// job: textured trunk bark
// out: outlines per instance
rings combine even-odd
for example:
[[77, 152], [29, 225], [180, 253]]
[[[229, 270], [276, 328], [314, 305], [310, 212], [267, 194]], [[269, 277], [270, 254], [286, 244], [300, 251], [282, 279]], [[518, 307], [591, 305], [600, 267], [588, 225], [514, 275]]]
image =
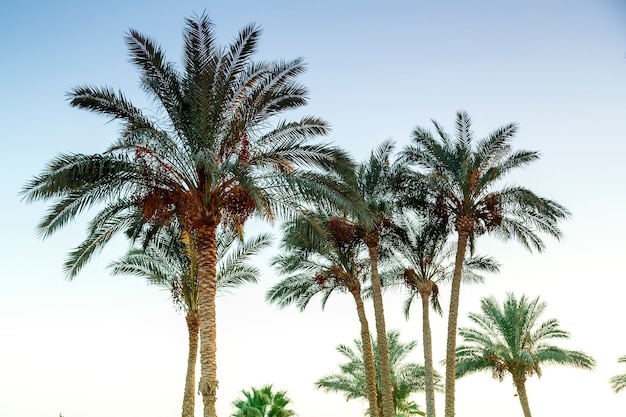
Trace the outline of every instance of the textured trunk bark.
[[365, 312], [364, 304], [362, 300], [359, 287], [358, 291], [351, 291], [355, 301], [361, 328], [361, 338], [363, 349], [363, 358], [365, 370], [366, 386], [370, 412], [370, 416], [376, 417], [378, 414], [378, 407], [376, 383], [376, 375], [372, 344], [370, 332]]
[[389, 360], [388, 346], [386, 332], [380, 277], [378, 270], [378, 259], [377, 242], [376, 245], [372, 244], [368, 245], [371, 267], [372, 297], [374, 306], [379, 360], [380, 385], [382, 397], [383, 417], [395, 417], [395, 413], [392, 384], [391, 379], [391, 370]]
[[427, 417], [435, 417], [434, 379], [434, 375], [432, 353], [432, 338], [430, 326], [429, 311], [430, 311], [429, 300], [431, 295], [431, 291], [420, 291], [420, 295], [422, 303], [422, 313], [423, 323], [422, 327], [423, 339], [424, 361], [425, 379], [426, 409], [426, 413]]
[[454, 407], [455, 403], [456, 358], [456, 339], [461, 279], [462, 270], [469, 234], [465, 232], [458, 232], [459, 237], [457, 247], [450, 299], [450, 303], [448, 321], [446, 358], [445, 389], [445, 417], [454, 417], [455, 413]]
[[194, 417], [195, 409], [195, 371], [197, 359], [199, 324], [199, 315], [197, 311], [189, 311], [186, 317], [188, 332], [188, 356], [187, 369], [182, 409], [182, 417]]
[[516, 388], [519, 400], [525, 417], [532, 417], [531, 412], [529, 406], [527, 395], [525, 387], [525, 378], [513, 378]]
[[215, 307], [216, 285], [216, 225], [206, 225], [198, 228], [196, 232], [198, 255], [198, 308], [200, 319], [200, 352], [201, 374], [199, 385], [199, 391], [203, 398], [204, 412], [204, 417], [216, 417], [216, 410], [215, 406], [218, 384], [216, 370], [216, 311]]

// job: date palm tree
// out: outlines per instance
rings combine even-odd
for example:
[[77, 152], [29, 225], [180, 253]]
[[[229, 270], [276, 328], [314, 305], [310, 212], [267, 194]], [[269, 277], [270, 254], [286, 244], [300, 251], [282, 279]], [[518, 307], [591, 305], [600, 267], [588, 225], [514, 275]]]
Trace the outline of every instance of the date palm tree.
[[472, 254], [477, 236], [488, 233], [505, 240], [516, 239], [527, 249], [542, 252], [545, 248], [540, 232], [560, 240], [561, 234], [557, 223], [570, 216], [568, 210], [554, 201], [539, 196], [530, 190], [519, 186], [498, 186], [499, 181], [516, 168], [522, 168], [540, 158], [537, 151], [513, 150], [510, 142], [517, 131], [517, 125], [512, 123], [496, 129], [486, 137], [476, 141], [471, 128], [471, 120], [467, 113], [460, 111], [456, 117], [456, 134], [454, 139], [447, 134], [441, 125], [434, 121], [437, 137], [424, 128], [418, 127], [413, 131], [410, 145], [402, 151], [402, 160], [423, 170], [424, 181], [430, 190], [431, 200], [431, 213], [443, 223], [451, 226], [457, 235], [457, 245], [451, 291], [447, 333], [446, 364], [445, 417], [454, 417], [456, 349], [456, 340], [462, 268], [468, 246]]
[[354, 301], [360, 325], [362, 362], [364, 366], [364, 381], [371, 415], [378, 415], [379, 400], [377, 394], [373, 348], [371, 342], [369, 326], [362, 297], [362, 284], [368, 272], [368, 261], [360, 256], [360, 243], [356, 235], [356, 228], [343, 217], [331, 217], [321, 212], [308, 212], [285, 225], [283, 237], [282, 253], [274, 259], [273, 264], [279, 272], [288, 275], [268, 291], [266, 300], [281, 307], [296, 305], [302, 312], [315, 295], [321, 295], [322, 309], [332, 294], [349, 292]]
[[[195, 241], [192, 235], [182, 230], [176, 221], [166, 227], [159, 229], [156, 236], [146, 236], [150, 230], [144, 228], [144, 235], [139, 238], [148, 238], [147, 247], [133, 247], [121, 258], [111, 263], [109, 267], [114, 275], [133, 275], [146, 279], [149, 283], [169, 290], [176, 307], [185, 312], [188, 332], [188, 357], [182, 408], [182, 417], [193, 417], [195, 408], [195, 370], [197, 361], [199, 326], [197, 279], [198, 262]], [[217, 261], [216, 274], [218, 294], [237, 287], [245, 283], [256, 283], [260, 274], [260, 270], [248, 262], [250, 258], [271, 244], [270, 234], [261, 234], [240, 242], [236, 234], [229, 230], [222, 230], [217, 233]]]
[[[619, 392], [626, 387], [626, 373], [622, 374], [611, 377], [610, 381], [611, 388], [614, 392], [618, 393]], [[622, 356], [618, 359], [619, 364], [620, 363], [626, 363], [626, 355]]]
[[[426, 406], [426, 416], [435, 417], [435, 386], [432, 345], [432, 337], [430, 323], [430, 309], [441, 315], [442, 311], [439, 301], [439, 286], [451, 280], [453, 268], [452, 258], [454, 253], [453, 249], [447, 241], [447, 232], [437, 224], [427, 219], [421, 219], [415, 216], [407, 215], [398, 219], [397, 223], [403, 231], [402, 238], [397, 243], [395, 248], [396, 258], [403, 260], [399, 272], [390, 274], [400, 279], [389, 279], [386, 284], [386, 288], [393, 288], [397, 284], [407, 287], [409, 292], [403, 306], [405, 317], [409, 318], [411, 306], [417, 298], [421, 298], [423, 352], [424, 356]], [[485, 279], [476, 272], [498, 272], [499, 268], [498, 264], [491, 258], [482, 256], [474, 256], [465, 260], [462, 278], [465, 283], [482, 283]]]
[[380, 385], [383, 417], [394, 417], [391, 366], [389, 362], [389, 357], [382, 291], [382, 283], [379, 268], [379, 259], [382, 247], [390, 245], [385, 240], [391, 239], [395, 236], [394, 232], [393, 218], [396, 207], [395, 201], [397, 197], [394, 186], [407, 173], [404, 164], [393, 163], [392, 158], [395, 146], [393, 141], [387, 140], [371, 152], [370, 158], [360, 164], [356, 170], [356, 192], [362, 205], [367, 208], [367, 217], [357, 217], [354, 221], [364, 243], [367, 248], [370, 262], [371, 290], [375, 318], [378, 355], [380, 359]]
[[[132, 29], [125, 37], [132, 62], [140, 72], [141, 86], [158, 108], [150, 114], [133, 105], [123, 94], [109, 87], [79, 86], [69, 93], [70, 105], [106, 116], [122, 123], [121, 135], [103, 154], [63, 154], [53, 159], [42, 173], [26, 184], [23, 193], [27, 201], [47, 200], [53, 203], [38, 227], [46, 237], [85, 210], [103, 202], [121, 217], [131, 204], [140, 209], [145, 219], [154, 224], [164, 224], [176, 217], [184, 230], [194, 235], [198, 253], [198, 307], [200, 315], [200, 351], [201, 373], [199, 389], [203, 399], [205, 417], [214, 417], [218, 386], [216, 366], [216, 231], [221, 227], [230, 228], [242, 234], [245, 221], [254, 215], [271, 221], [300, 207], [308, 200], [327, 200], [351, 210], [353, 206], [339, 188], [342, 183], [337, 176], [354, 174], [353, 164], [343, 150], [323, 144], [311, 144], [310, 140], [329, 131], [327, 123], [319, 118], [306, 117], [294, 122], [277, 119], [283, 112], [306, 105], [308, 91], [295, 80], [306, 69], [302, 59], [274, 62], [252, 60], [261, 32], [256, 25], [246, 26], [229, 46], [223, 47], [217, 43], [212, 22], [206, 15], [186, 19], [182, 66], [166, 60], [163, 51], [154, 41]], [[110, 232], [95, 240], [89, 249], [80, 247], [70, 257], [68, 274], [73, 277], [88, 258], [110, 238]]]
[[271, 384], [260, 388], [253, 388], [249, 391], [243, 390], [242, 392], [244, 399], [240, 398], [233, 402], [236, 410], [231, 416], [234, 417], [288, 417], [296, 415], [294, 411], [288, 408], [290, 401], [286, 395], [286, 391], [282, 391], [274, 392]]
[[[403, 417], [408, 417], [412, 415], [424, 415], [415, 402], [411, 401], [409, 397], [413, 393], [425, 390], [424, 369], [422, 365], [412, 362], [406, 362], [407, 357], [417, 345], [416, 341], [405, 343], [401, 342], [399, 331], [390, 331], [387, 336], [389, 348], [389, 360], [392, 371], [392, 377], [394, 416]], [[364, 369], [362, 352], [363, 348], [361, 339], [354, 340], [355, 349], [345, 345], [339, 345], [336, 350], [343, 355], [347, 361], [340, 365], [340, 373], [323, 377], [316, 382], [316, 387], [325, 391], [343, 393], [347, 400], [366, 398]], [[381, 385], [380, 363], [378, 355], [378, 349], [374, 349], [376, 368], [377, 384]], [[380, 407], [374, 416], [383, 417], [383, 411]], [[434, 374], [438, 387], [440, 379], [439, 374]], [[373, 339], [373, 345], [378, 344]], [[381, 395], [379, 390], [379, 404]]]
[[463, 342], [457, 349], [457, 377], [481, 371], [488, 371], [501, 382], [506, 374], [511, 375], [525, 417], [531, 417], [525, 383], [528, 377], [536, 375], [540, 377], [542, 373], [541, 365], [562, 365], [585, 369], [594, 369], [595, 360], [583, 352], [563, 349], [550, 343], [554, 339], [569, 339], [569, 333], [561, 329], [556, 319], [550, 319], [543, 322], [539, 321], [546, 307], [546, 303], [540, 302], [538, 297], [531, 300], [524, 295], [518, 299], [510, 292], [502, 305], [493, 296], [481, 299], [481, 314], [470, 313], [469, 318], [476, 327], [459, 329], [459, 335], [463, 338]]

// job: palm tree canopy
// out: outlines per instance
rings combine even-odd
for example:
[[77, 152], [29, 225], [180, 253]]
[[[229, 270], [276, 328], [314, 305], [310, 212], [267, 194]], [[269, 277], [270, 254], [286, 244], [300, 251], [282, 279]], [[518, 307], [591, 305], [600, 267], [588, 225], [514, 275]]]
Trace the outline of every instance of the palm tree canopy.
[[[611, 388], [614, 392], [618, 393], [626, 387], [626, 373], [625, 373], [611, 377], [609, 383], [610, 381]], [[626, 364], [626, 355], [619, 357], [618, 362]]]
[[[183, 231], [178, 222], [173, 222], [167, 226], [158, 229], [155, 237], [144, 236], [152, 231], [147, 227], [138, 239], [147, 240], [144, 247], [132, 247], [125, 255], [108, 265], [114, 275], [126, 274], [133, 275], [146, 279], [149, 283], [169, 290], [176, 305], [186, 311], [197, 311], [197, 255], [195, 241], [193, 234]], [[261, 271], [248, 261], [262, 250], [270, 246], [272, 241], [271, 235], [264, 233], [250, 237], [242, 242], [231, 229], [221, 229], [217, 235], [217, 288], [219, 292], [226, 292], [245, 283], [256, 283]]]
[[38, 226], [42, 236], [49, 236], [84, 210], [105, 203], [108, 211], [115, 211], [113, 222], [109, 213], [93, 224], [89, 241], [71, 253], [67, 268], [68, 277], [74, 277], [87, 260], [105, 244], [113, 234], [127, 226], [119, 221], [134, 216], [138, 208], [145, 219], [153, 223], [164, 223], [174, 216], [190, 231], [207, 224], [216, 226], [221, 222], [242, 234], [243, 223], [254, 214], [272, 220], [302, 206], [303, 202], [313, 200], [332, 202], [348, 211], [352, 209], [344, 183], [354, 176], [353, 163], [344, 151], [323, 143], [311, 144], [311, 138], [329, 133], [329, 125], [319, 118], [307, 116], [295, 122], [277, 119], [282, 112], [301, 107], [307, 103], [308, 91], [296, 79], [307, 68], [301, 58], [288, 61], [252, 61], [261, 31], [255, 24], [245, 27], [227, 48], [217, 45], [213, 24], [207, 15], [186, 19], [182, 68], [166, 59], [162, 49], [150, 38], [132, 29], [124, 37], [133, 63], [139, 71], [141, 87], [156, 106], [153, 117], [130, 102], [123, 93], [109, 87], [78, 86], [68, 93], [70, 106], [94, 112], [122, 123], [119, 137], [103, 154], [62, 154], [53, 159], [40, 174], [27, 183], [21, 192], [27, 202], [45, 200], [51, 202], [49, 210]]
[[491, 371], [494, 378], [502, 380], [507, 373], [523, 380], [535, 374], [541, 376], [541, 366], [554, 364], [592, 370], [595, 366], [595, 360], [584, 352], [564, 349], [550, 343], [555, 339], [569, 339], [569, 333], [561, 329], [556, 319], [550, 319], [542, 322], [538, 321], [546, 308], [545, 302], [540, 302], [538, 297], [531, 300], [524, 295], [519, 298], [510, 292], [502, 305], [493, 297], [488, 297], [481, 300], [481, 314], [470, 313], [468, 317], [475, 326], [459, 328], [459, 334], [463, 339], [463, 343], [457, 347], [457, 360], [456, 371], [457, 377], [480, 371]]
[[266, 300], [281, 307], [296, 305], [300, 310], [304, 310], [313, 297], [319, 294], [322, 296], [322, 308], [333, 293], [353, 291], [360, 293], [361, 282], [367, 278], [369, 261], [361, 256], [361, 243], [357, 237], [358, 232], [355, 226], [344, 217], [333, 216], [322, 211], [303, 211], [299, 216], [284, 224], [281, 251], [272, 261], [273, 266], [286, 277], [270, 289], [266, 295]]
[[[406, 409], [411, 409], [413, 402], [408, 399], [411, 394], [425, 389], [424, 380], [424, 370], [422, 365], [412, 362], [406, 362], [407, 357], [417, 345], [416, 341], [405, 343], [400, 341], [400, 333], [391, 329], [388, 333], [389, 359], [392, 371], [392, 380], [394, 399], [396, 406], [396, 412], [402, 412]], [[353, 348], [346, 345], [339, 345], [336, 350], [345, 357], [346, 362], [340, 365], [340, 372], [319, 379], [316, 383], [316, 387], [325, 391], [343, 393], [346, 400], [359, 399], [367, 400], [367, 395], [365, 384], [365, 374], [363, 362], [363, 347], [360, 339], [355, 339]], [[381, 396], [378, 350], [376, 341], [372, 340], [376, 371], [377, 383], [377, 394]], [[437, 373], [435, 376], [437, 384], [440, 385], [440, 377]]]
[[[440, 285], [450, 282], [453, 275], [455, 243], [448, 242], [448, 233], [436, 222], [412, 213], [406, 213], [401, 216], [397, 216], [394, 220], [397, 229], [402, 231], [398, 235], [392, 252], [393, 261], [383, 275], [386, 290], [401, 286], [409, 287], [409, 292], [403, 304], [403, 311], [408, 320], [411, 306], [422, 290], [429, 297], [432, 307], [437, 313], [442, 314], [442, 310], [438, 298]], [[492, 257], [475, 255], [463, 261], [462, 280], [466, 283], [484, 283], [484, 278], [480, 273], [484, 272], [493, 273], [499, 272], [499, 264]]]
[[456, 118], [455, 138], [450, 137], [439, 123], [433, 121], [437, 137], [426, 129], [418, 127], [412, 132], [412, 143], [403, 150], [401, 160], [425, 169], [424, 181], [430, 190], [432, 199], [431, 214], [444, 223], [452, 225], [455, 229], [464, 228], [470, 233], [470, 250], [474, 248], [474, 236], [487, 232], [504, 239], [515, 238], [527, 248], [542, 251], [545, 246], [538, 233], [545, 233], [558, 239], [562, 236], [557, 222], [570, 216], [568, 210], [554, 201], [544, 198], [525, 188], [517, 186], [506, 186], [498, 189], [496, 184], [514, 169], [526, 166], [539, 158], [539, 152], [513, 149], [510, 142], [518, 128], [517, 124], [511, 123], [497, 129], [481, 140], [475, 140], [469, 115], [463, 111], [458, 111]]
[[249, 391], [243, 390], [242, 393], [244, 397], [232, 402], [237, 410], [230, 416], [235, 417], [287, 417], [294, 416], [295, 412], [287, 407], [291, 401], [286, 395], [286, 391], [282, 391], [274, 392], [271, 384], [260, 388], [253, 388]]

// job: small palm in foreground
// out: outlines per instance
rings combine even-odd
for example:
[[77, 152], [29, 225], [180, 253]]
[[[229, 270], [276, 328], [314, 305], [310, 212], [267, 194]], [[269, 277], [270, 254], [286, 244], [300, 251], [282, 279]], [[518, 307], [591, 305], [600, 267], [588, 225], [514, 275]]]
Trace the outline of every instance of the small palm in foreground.
[[[424, 391], [425, 387], [424, 366], [411, 362], [404, 362], [409, 354], [417, 345], [416, 340], [404, 344], [399, 340], [400, 334], [396, 331], [389, 331], [387, 335], [389, 350], [389, 362], [391, 367], [393, 400], [396, 416], [405, 417], [416, 415], [424, 415], [415, 402], [409, 400], [409, 396], [415, 392]], [[336, 350], [346, 358], [347, 362], [340, 365], [340, 373], [335, 374], [324, 377], [316, 382], [316, 388], [331, 392], [339, 392], [345, 395], [346, 400], [359, 399], [367, 399], [363, 360], [362, 343], [358, 338], [355, 342], [356, 350], [346, 345], [339, 345]], [[380, 385], [380, 373], [377, 342], [373, 340], [377, 381], [377, 385]], [[377, 390], [379, 408], [378, 417], [383, 415], [380, 398], [382, 394], [380, 389]], [[440, 376], [435, 373], [437, 385], [440, 381]]]
[[[610, 382], [612, 390], [617, 393], [621, 391], [622, 389], [626, 388], [626, 373], [618, 375], [612, 377], [609, 382]], [[620, 363], [625, 363], [626, 365], [626, 355], [622, 356], [618, 359], [619, 364]]]
[[231, 417], [287, 417], [294, 416], [295, 412], [287, 407], [290, 402], [285, 391], [272, 392], [272, 385], [267, 385], [261, 388], [252, 388], [249, 392], [245, 390], [242, 391], [244, 398], [236, 400], [233, 404], [237, 410]]
[[495, 379], [503, 380], [505, 374], [511, 374], [525, 417], [531, 417], [525, 386], [526, 379], [535, 374], [541, 377], [541, 364], [554, 364], [570, 366], [585, 369], [594, 369], [595, 360], [583, 352], [563, 349], [550, 343], [551, 339], [569, 339], [569, 333], [561, 329], [556, 319], [551, 319], [541, 323], [538, 321], [547, 306], [537, 298], [530, 300], [524, 295], [518, 300], [513, 294], [508, 294], [507, 298], [502, 306], [493, 296], [481, 300], [482, 314], [469, 313], [469, 318], [478, 327], [474, 328], [459, 328], [459, 334], [465, 342], [457, 348], [457, 358], [456, 373], [457, 377], [480, 371], [491, 371]]

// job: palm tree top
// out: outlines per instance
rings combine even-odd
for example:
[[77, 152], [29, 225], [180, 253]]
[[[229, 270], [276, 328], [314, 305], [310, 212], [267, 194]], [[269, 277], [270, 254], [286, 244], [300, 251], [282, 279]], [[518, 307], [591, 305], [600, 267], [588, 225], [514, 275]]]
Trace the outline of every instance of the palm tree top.
[[[306, 105], [309, 92], [296, 79], [307, 68], [301, 58], [285, 61], [253, 61], [261, 29], [255, 25], [246, 26], [228, 47], [221, 47], [216, 40], [213, 23], [205, 13], [186, 20], [182, 65], [167, 60], [161, 47], [150, 38], [130, 29], [125, 37], [132, 64], [139, 69], [141, 87], [155, 104], [154, 116], [131, 103], [123, 93], [111, 87], [77, 86], [68, 93], [69, 104], [115, 120], [121, 124], [120, 136], [104, 152], [92, 155], [65, 153], [54, 158], [41, 173], [26, 183], [21, 193], [26, 202], [45, 200], [52, 203], [37, 228], [46, 238], [86, 210], [104, 204], [118, 213], [137, 210], [148, 221], [155, 224], [168, 223], [174, 216], [189, 230], [223, 224], [243, 235], [243, 224], [253, 215], [272, 221], [290, 216], [309, 201], [316, 200], [353, 210], [346, 183], [354, 178], [354, 163], [345, 151], [324, 142], [310, 141], [331, 131], [328, 122], [308, 115], [295, 122], [280, 119], [282, 113]], [[75, 276], [86, 260], [117, 231], [110, 223], [94, 225], [95, 234], [87, 246], [80, 246], [71, 254], [67, 271], [70, 278]]]
[[542, 197], [523, 187], [517, 186], [498, 187], [498, 183], [508, 174], [517, 168], [525, 167], [538, 159], [540, 155], [538, 151], [514, 150], [510, 142], [518, 129], [517, 123], [510, 123], [496, 129], [484, 138], [477, 140], [471, 128], [471, 119], [465, 111], [458, 111], [456, 118], [454, 139], [447, 133], [439, 123], [433, 121], [436, 137], [428, 130], [417, 126], [412, 133], [412, 143], [401, 152], [401, 159], [425, 170], [425, 180], [431, 191], [433, 202], [433, 215], [445, 223], [451, 223], [456, 230], [465, 230], [469, 233], [472, 250], [474, 236], [489, 232], [503, 239], [516, 238], [527, 248], [542, 251], [546, 247], [537, 232], [545, 233], [557, 239], [563, 237], [557, 222], [571, 216], [567, 209], [554, 201]]
[[481, 314], [471, 313], [467, 316], [476, 327], [459, 327], [459, 334], [464, 340], [463, 345], [457, 348], [457, 377], [476, 372], [490, 370], [495, 378], [502, 380], [506, 372], [524, 378], [535, 374], [540, 377], [542, 373], [541, 365], [562, 365], [585, 369], [593, 369], [596, 365], [594, 359], [583, 352], [563, 349], [551, 343], [555, 339], [570, 339], [570, 333], [560, 328], [557, 318], [540, 322], [540, 318], [546, 308], [547, 303], [539, 301], [539, 297], [532, 299], [523, 294], [519, 299], [512, 293], [508, 293], [503, 305], [494, 296], [481, 299]]

